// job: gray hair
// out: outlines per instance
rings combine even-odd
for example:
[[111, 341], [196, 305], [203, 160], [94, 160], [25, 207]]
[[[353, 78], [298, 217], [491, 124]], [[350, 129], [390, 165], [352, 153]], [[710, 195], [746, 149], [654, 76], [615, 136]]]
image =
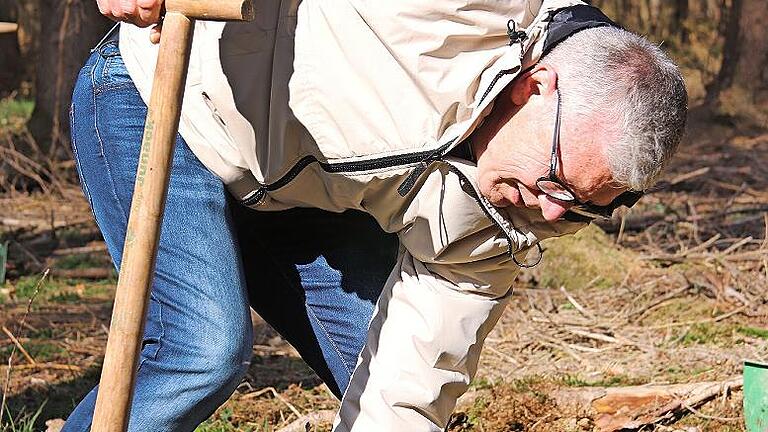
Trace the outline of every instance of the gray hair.
[[633, 190], [644, 190], [652, 185], [677, 149], [685, 127], [687, 106], [687, 94], [682, 76], [677, 66], [657, 47], [642, 37], [616, 27], [601, 27], [581, 31], [561, 42], [540, 60], [555, 67], [558, 74], [558, 84], [562, 97], [564, 126], [568, 118], [593, 118], [598, 115], [617, 127], [618, 141], [606, 149], [608, 164], [615, 183]]

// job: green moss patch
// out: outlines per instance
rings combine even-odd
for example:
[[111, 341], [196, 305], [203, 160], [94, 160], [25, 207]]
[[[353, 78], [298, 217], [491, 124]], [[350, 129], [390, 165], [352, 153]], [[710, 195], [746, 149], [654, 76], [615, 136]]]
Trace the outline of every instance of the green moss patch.
[[570, 290], [577, 290], [589, 285], [605, 288], [614, 287], [620, 284], [628, 273], [640, 265], [635, 252], [618, 247], [611, 238], [599, 228], [595, 226], [588, 226], [575, 235], [546, 240], [542, 244], [545, 250], [542, 262], [531, 271], [542, 286], [556, 289], [563, 285]]

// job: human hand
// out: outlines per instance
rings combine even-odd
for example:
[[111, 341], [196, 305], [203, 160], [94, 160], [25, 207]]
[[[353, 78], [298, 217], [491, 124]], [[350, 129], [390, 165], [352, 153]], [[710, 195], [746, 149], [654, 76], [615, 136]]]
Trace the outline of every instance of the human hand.
[[161, 25], [156, 23], [160, 21], [163, 3], [163, 0], [97, 0], [99, 11], [104, 15], [112, 20], [129, 22], [140, 27], [147, 27], [153, 24], [157, 24], [152, 28], [150, 35], [150, 41], [155, 44], [159, 42], [160, 38]]

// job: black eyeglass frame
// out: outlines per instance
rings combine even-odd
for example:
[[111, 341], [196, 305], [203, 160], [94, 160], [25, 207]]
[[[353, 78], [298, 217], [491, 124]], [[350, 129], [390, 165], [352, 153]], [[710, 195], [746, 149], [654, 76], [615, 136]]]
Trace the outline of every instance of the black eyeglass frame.
[[[561, 113], [561, 97], [559, 89], [556, 89], [556, 99], [557, 103], [556, 108], [555, 122], [552, 141], [549, 171], [546, 176], [539, 177], [536, 181], [536, 187], [548, 196], [559, 201], [567, 203], [573, 203], [577, 205], [587, 204], [578, 200], [575, 193], [569, 187], [563, 183], [557, 175], [557, 170], [559, 165], [560, 153], [560, 135]], [[556, 185], [563, 193], [563, 195], [557, 195], [548, 191], [547, 183]], [[562, 196], [567, 194], [569, 196]]]

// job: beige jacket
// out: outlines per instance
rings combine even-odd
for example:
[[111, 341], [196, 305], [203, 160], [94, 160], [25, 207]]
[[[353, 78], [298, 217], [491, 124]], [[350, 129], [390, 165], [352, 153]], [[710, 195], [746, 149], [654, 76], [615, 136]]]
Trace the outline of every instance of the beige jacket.
[[[544, 48], [554, 11], [573, 5], [587, 8], [578, 0], [377, 0], [268, 0], [256, 2], [256, 20], [252, 23], [197, 22], [183, 109], [180, 132], [198, 158], [224, 181], [235, 196], [247, 205], [268, 211], [305, 205], [334, 211], [357, 209], [370, 213], [386, 231], [398, 233], [402, 246], [401, 256], [382, 295], [366, 346], [346, 394], [335, 431], [438, 431], [444, 427], [457, 399], [474, 376], [482, 342], [504, 308], [518, 267], [511, 256], [512, 252], [521, 260], [528, 248], [544, 238], [574, 232], [583, 225], [574, 223], [546, 224], [538, 210], [493, 207], [477, 192], [475, 164], [446, 155], [467, 137], [491, 109], [496, 95], [524, 69], [537, 61]], [[125, 63], [144, 100], [148, 100], [157, 49], [148, 42], [147, 30], [123, 24], [119, 42]]]

